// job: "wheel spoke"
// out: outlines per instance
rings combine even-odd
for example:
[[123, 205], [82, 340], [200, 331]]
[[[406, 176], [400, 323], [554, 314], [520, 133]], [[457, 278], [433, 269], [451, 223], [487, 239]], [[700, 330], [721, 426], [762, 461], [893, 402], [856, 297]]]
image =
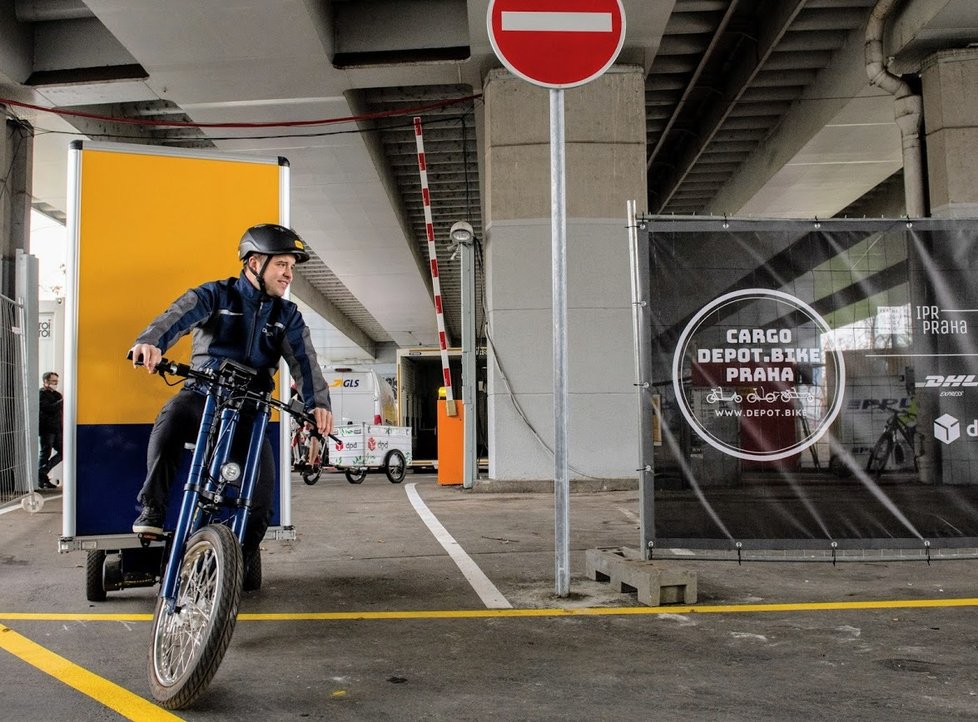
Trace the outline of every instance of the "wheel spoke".
[[174, 611], [168, 614], [164, 611], [157, 640], [160, 678], [164, 683], [171, 684], [190, 671], [199, 657], [209, 628], [213, 623], [213, 617], [219, 584], [220, 568], [214, 549], [207, 545], [202, 545], [196, 549], [189, 550], [180, 573], [180, 589]]

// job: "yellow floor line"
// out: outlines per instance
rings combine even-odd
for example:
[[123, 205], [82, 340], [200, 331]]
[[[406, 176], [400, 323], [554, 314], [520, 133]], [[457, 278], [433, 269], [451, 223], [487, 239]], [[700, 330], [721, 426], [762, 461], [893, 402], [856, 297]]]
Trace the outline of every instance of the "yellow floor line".
[[7, 627], [0, 625], [0, 648], [109, 708], [127, 719], [152, 722], [180, 720], [180, 718], [125, 689], [73, 663], [30, 640]]
[[[658, 607], [611, 607], [495, 609], [391, 611], [241, 613], [238, 617], [238, 621], [377, 620], [406, 619], [442, 619], [524, 617], [652, 615], [673, 614], [714, 614], [862, 610], [971, 607], [978, 606], [978, 598], [939, 598], [935, 599], [850, 601], [832, 602], [714, 605], [670, 605]], [[49, 621], [96, 621], [147, 622], [152, 620], [152, 614], [38, 613], [0, 612], [0, 620]]]
[[[437, 610], [360, 612], [284, 613], [239, 613], [238, 621], [318, 621], [341, 620], [448, 619], [477, 618], [697, 614], [750, 613], [968, 607], [978, 606], [978, 598], [950, 598], [946, 599], [890, 600], [778, 604], [763, 604], [644, 607], [601, 607], [579, 608]], [[128, 719], [153, 722], [181, 719], [156, 705], [48, 650], [0, 623], [0, 648], [97, 701]], [[0, 619], [30, 621], [92, 621], [147, 622], [152, 620], [152, 614], [134, 614], [8, 613], [0, 612]]]

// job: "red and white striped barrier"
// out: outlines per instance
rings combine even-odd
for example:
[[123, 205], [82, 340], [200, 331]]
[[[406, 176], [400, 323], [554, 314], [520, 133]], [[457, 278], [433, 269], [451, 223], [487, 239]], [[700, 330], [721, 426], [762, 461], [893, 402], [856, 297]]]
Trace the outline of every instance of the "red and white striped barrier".
[[455, 401], [453, 395], [451, 375], [448, 356], [443, 307], [430, 202], [430, 197], [424, 148], [421, 118], [416, 116], [413, 120], [415, 132], [425, 223], [431, 274], [442, 364], [443, 381], [446, 392], [446, 409], [449, 416], [456, 416]]

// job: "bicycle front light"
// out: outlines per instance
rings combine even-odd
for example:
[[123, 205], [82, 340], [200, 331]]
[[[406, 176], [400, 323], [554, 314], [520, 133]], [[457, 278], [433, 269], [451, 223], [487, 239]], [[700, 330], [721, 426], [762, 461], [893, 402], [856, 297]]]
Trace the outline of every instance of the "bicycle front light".
[[221, 478], [227, 482], [234, 483], [241, 477], [241, 468], [237, 463], [231, 462], [227, 462], [221, 466], [220, 471]]

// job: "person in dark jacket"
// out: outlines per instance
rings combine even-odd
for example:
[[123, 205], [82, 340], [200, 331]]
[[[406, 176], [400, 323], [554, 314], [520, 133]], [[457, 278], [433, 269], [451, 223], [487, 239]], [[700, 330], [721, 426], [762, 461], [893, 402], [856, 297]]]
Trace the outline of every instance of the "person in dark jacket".
[[[200, 368], [216, 368], [227, 358], [257, 370], [252, 386], [259, 391], [270, 391], [280, 359], [284, 358], [321, 435], [329, 434], [333, 423], [329, 392], [302, 316], [295, 304], [283, 298], [292, 280], [295, 265], [309, 259], [304, 243], [293, 230], [274, 224], [261, 224], [248, 229], [239, 242], [238, 255], [244, 266], [239, 277], [207, 283], [189, 290], [176, 300], [139, 335], [131, 350], [134, 365], [140, 363], [153, 374], [163, 355], [180, 337], [192, 331], [191, 365]], [[163, 406], [155, 422], [147, 449], [147, 476], [137, 498], [142, 510], [132, 527], [135, 533], [161, 534], [172, 482], [185, 444], [194, 442], [203, 412], [206, 391], [188, 380], [183, 388]], [[275, 471], [271, 443], [265, 438], [252, 512], [243, 546], [246, 566], [258, 549], [272, 514]]]
[[56, 488], [49, 480], [48, 472], [62, 461], [63, 437], [63, 397], [57, 390], [59, 375], [55, 372], [49, 371], [42, 376], [43, 385], [39, 393], [39, 424], [40, 452], [38, 472], [39, 489]]

